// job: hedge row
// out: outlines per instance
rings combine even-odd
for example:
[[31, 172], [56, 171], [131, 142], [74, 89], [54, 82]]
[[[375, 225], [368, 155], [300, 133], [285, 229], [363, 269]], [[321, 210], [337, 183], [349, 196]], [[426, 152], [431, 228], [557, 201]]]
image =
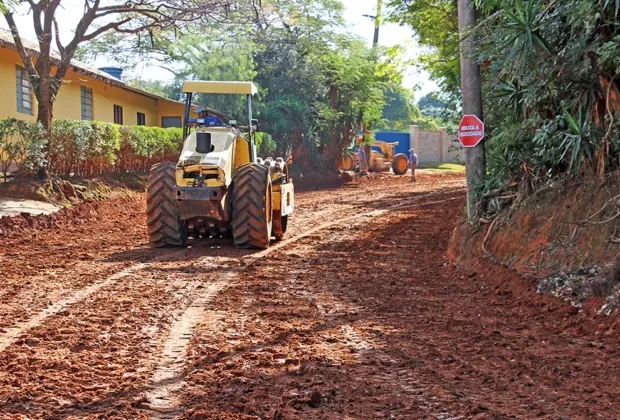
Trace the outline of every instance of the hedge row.
[[0, 119], [0, 169], [4, 174], [12, 164], [17, 163], [29, 170], [45, 165], [52, 174], [85, 176], [109, 173], [128, 172], [147, 172], [152, 164], [163, 161], [177, 161], [182, 145], [182, 129], [139, 126], [124, 126], [96, 121], [85, 121], [65, 119], [54, 121], [51, 134], [47, 139], [39, 123], [29, 123], [14, 118]]

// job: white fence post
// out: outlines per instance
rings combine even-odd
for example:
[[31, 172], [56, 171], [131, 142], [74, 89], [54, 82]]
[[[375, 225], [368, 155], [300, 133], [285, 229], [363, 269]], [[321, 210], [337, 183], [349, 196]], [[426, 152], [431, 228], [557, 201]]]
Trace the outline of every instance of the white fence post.
[[441, 127], [440, 130], [440, 155], [441, 163], [447, 162], [449, 159], [448, 153], [449, 151], [449, 146], [448, 141], [447, 130], [445, 127]]
[[418, 154], [419, 152], [420, 154], [419, 134], [420, 130], [419, 131], [419, 126], [415, 125], [411, 125], [410, 128], [410, 142], [409, 149], [414, 148]]

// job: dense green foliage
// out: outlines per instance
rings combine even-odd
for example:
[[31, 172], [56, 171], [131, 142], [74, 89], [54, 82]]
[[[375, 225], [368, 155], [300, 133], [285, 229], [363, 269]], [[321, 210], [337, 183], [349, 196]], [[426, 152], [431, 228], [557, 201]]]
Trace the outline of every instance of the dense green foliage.
[[606, 170], [617, 168], [620, 156], [620, 136], [617, 129], [620, 98], [616, 77], [620, 68], [620, 17], [617, 3], [604, 0], [533, 1], [515, 0], [509, 1], [481, 1], [480, 5], [485, 11], [486, 22], [477, 33], [480, 41], [479, 58], [483, 66], [485, 106], [485, 118], [492, 131], [487, 146], [489, 181], [492, 187], [516, 180], [531, 188], [555, 175], [566, 173], [603, 176]]
[[436, 94], [427, 94], [418, 101], [418, 107], [422, 115], [433, 116], [438, 117], [442, 115], [447, 107], [447, 103], [438, 98]]
[[382, 117], [375, 127], [378, 130], [399, 131], [408, 132], [411, 125], [417, 125], [426, 130], [436, 130], [440, 127], [439, 123], [435, 117], [421, 112], [421, 110], [415, 103], [413, 94], [411, 91], [395, 86], [390, 86], [385, 94], [386, 102], [382, 112]]
[[176, 161], [183, 142], [181, 129], [138, 126], [120, 126], [115, 124], [93, 121], [81, 121], [67, 119], [54, 121], [49, 141], [48, 167], [52, 173], [65, 174], [88, 175], [115, 172], [147, 172], [151, 164], [162, 161]]
[[32, 170], [43, 164], [54, 174], [83, 176], [117, 172], [146, 172], [152, 164], [162, 161], [177, 161], [183, 142], [181, 129], [138, 126], [125, 126], [95, 121], [83, 121], [67, 119], [54, 120], [50, 136], [46, 138], [40, 123], [31, 123], [11, 118], [0, 119], [0, 168], [4, 173], [11, 164], [19, 163], [24, 170]]
[[390, 19], [403, 25], [410, 26], [416, 33], [418, 42], [422, 47], [427, 47], [413, 64], [422, 68], [428, 72], [433, 80], [437, 82], [443, 92], [455, 98], [460, 98], [460, 75], [457, 0], [393, 0], [389, 3], [392, 11]]
[[43, 150], [45, 145], [43, 134], [43, 126], [39, 123], [33, 124], [25, 121], [10, 117], [11, 118], [0, 119], [0, 172], [6, 181], [8, 173], [12, 166], [17, 164], [21, 164], [27, 169], [34, 169], [45, 163]]

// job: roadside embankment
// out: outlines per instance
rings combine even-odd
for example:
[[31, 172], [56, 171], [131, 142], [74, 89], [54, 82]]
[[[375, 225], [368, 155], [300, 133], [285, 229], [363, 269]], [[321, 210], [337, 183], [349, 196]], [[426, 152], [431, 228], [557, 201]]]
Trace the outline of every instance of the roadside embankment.
[[532, 280], [531, 288], [540, 292], [561, 297], [581, 308], [587, 299], [594, 308], [610, 314], [616, 308], [620, 295], [620, 282], [615, 265], [620, 255], [620, 215], [619, 174], [613, 174], [603, 182], [576, 180], [559, 182], [543, 188], [515, 205], [505, 209], [492, 220], [474, 224], [461, 221], [454, 230], [449, 249], [449, 255], [452, 262], [462, 266], [472, 265], [474, 259], [488, 259], [505, 266]]

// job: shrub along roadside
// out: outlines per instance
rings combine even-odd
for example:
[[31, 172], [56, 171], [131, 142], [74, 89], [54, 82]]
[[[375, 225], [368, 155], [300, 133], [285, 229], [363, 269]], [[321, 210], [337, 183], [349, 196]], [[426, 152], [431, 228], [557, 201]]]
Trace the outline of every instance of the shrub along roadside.
[[43, 139], [43, 129], [40, 123], [35, 124], [24, 121], [10, 117], [12, 118], [0, 119], [0, 172], [6, 181], [10, 168], [14, 165], [19, 163], [26, 169], [33, 169], [39, 166], [39, 162], [43, 162], [43, 150], [46, 143]]
[[38, 167], [43, 163], [52, 174], [86, 176], [109, 173], [147, 172], [152, 164], [163, 161], [176, 161], [182, 147], [182, 129], [139, 126], [122, 126], [105, 122], [72, 120], [68, 119], [54, 120], [51, 134], [47, 140], [39, 123], [31, 123], [12, 118], [0, 119], [0, 170], [4, 175], [12, 164], [20, 164], [24, 169], [29, 170]]

